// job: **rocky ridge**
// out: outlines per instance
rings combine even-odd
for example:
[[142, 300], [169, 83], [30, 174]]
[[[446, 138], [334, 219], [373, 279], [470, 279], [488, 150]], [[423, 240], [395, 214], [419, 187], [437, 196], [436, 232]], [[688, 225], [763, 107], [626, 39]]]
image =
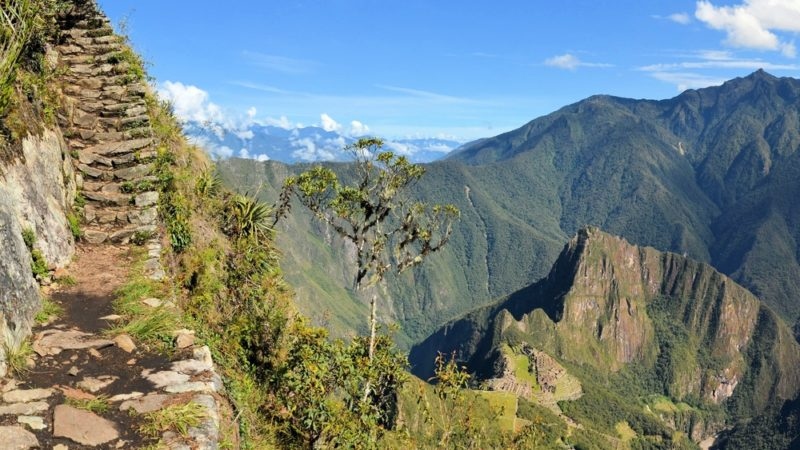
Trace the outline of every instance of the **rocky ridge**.
[[[698, 398], [709, 404], [726, 405], [741, 414], [743, 404], [749, 414], [757, 414], [776, 402], [793, 399], [800, 389], [800, 378], [796, 369], [800, 364], [800, 348], [785, 323], [748, 291], [709, 266], [673, 253], [663, 253], [651, 248], [633, 246], [621, 238], [606, 234], [595, 228], [584, 228], [570, 241], [545, 279], [494, 304], [477, 310], [449, 323], [428, 339], [412, 349], [410, 359], [415, 373], [424, 378], [430, 369], [424, 362], [437, 351], [447, 354], [454, 352], [473, 371], [496, 387], [508, 386], [518, 390], [520, 385], [509, 368], [508, 346], [525, 349], [539, 386], [531, 391], [532, 396], [552, 383], [547, 374], [538, 372], [544, 361], [559, 361], [568, 371], [571, 363], [596, 374], [613, 374], [634, 366], [661, 385], [653, 393], [676, 399]], [[693, 433], [693, 438], [701, 438], [703, 433]], [[554, 380], [563, 374], [556, 370]]]

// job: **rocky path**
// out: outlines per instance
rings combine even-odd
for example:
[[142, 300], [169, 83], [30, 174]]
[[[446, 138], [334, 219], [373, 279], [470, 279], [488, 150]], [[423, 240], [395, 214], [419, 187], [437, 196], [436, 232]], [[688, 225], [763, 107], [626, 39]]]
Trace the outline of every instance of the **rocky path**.
[[[76, 252], [76, 260], [56, 278], [72, 278], [74, 285], [46, 288], [44, 294], [60, 305], [64, 312], [34, 329], [28, 370], [0, 380], [0, 449], [129, 449], [152, 448], [181, 449], [218, 449], [222, 381], [215, 372], [208, 347], [195, 345], [192, 331], [175, 329], [174, 349], [167, 356], [147, 349], [127, 335], [114, 335], [108, 331], [118, 319], [112, 307], [116, 289], [128, 279], [133, 260], [131, 241], [145, 246], [144, 276], [160, 281], [166, 276], [160, 261], [162, 234], [158, 225], [156, 179], [151, 172], [157, 152], [146, 99], [148, 89], [141, 66], [92, 0], [73, 0], [74, 7], [60, 20], [61, 39], [48, 54], [48, 63], [56, 67], [65, 105], [56, 115], [75, 168], [83, 238]], [[143, 305], [154, 308], [175, 308], [169, 299], [142, 298]], [[189, 417], [197, 417], [197, 424], [190, 425]]]
[[58, 115], [58, 121], [70, 149], [77, 175], [77, 185], [86, 204], [83, 208], [84, 239], [96, 245], [105, 242], [126, 243], [135, 236], [137, 241], [144, 241], [152, 237], [156, 227], [158, 194], [155, 188], [156, 178], [151, 173], [157, 153], [145, 97], [148, 89], [141, 64], [137, 57], [114, 32], [107, 19], [91, 0], [76, 0], [74, 8], [60, 21], [62, 40], [55, 48], [54, 58], [62, 73], [60, 77], [65, 105]]
[[[33, 349], [29, 371], [14, 378], [3, 379], [0, 385], [0, 447], [7, 449], [49, 448], [56, 449], [138, 449], [147, 447], [173, 449], [218, 449], [221, 379], [215, 372], [208, 347], [194, 345], [190, 334], [183, 334], [176, 342], [176, 352], [170, 357], [139, 348], [128, 335], [111, 335], [104, 331], [116, 320], [111, 307], [114, 291], [126, 277], [131, 261], [124, 247], [106, 245], [79, 247], [77, 260], [73, 263], [69, 275], [77, 281], [74, 286], [57, 288], [49, 295], [63, 307], [63, 312], [49, 323], [34, 328]], [[146, 415], [159, 411], [192, 411], [200, 417], [198, 426], [189, 427], [182, 435], [173, 430], [145, 431], [151, 421]], [[141, 299], [156, 305], [155, 299]], [[157, 307], [170, 307], [167, 302]]]

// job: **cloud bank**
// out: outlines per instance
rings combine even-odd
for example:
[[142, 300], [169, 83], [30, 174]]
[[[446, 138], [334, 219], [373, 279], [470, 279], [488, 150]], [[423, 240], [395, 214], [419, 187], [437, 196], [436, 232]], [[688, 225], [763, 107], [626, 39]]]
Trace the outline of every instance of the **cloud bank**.
[[717, 6], [706, 0], [701, 0], [696, 3], [695, 17], [712, 29], [720, 30], [726, 33], [724, 44], [732, 47], [750, 49], [781, 52], [785, 57], [794, 58], [797, 52], [794, 42], [781, 37], [776, 33], [781, 32], [795, 33], [800, 32], [800, 2], [793, 0], [747, 0], [743, 3], [733, 6]]

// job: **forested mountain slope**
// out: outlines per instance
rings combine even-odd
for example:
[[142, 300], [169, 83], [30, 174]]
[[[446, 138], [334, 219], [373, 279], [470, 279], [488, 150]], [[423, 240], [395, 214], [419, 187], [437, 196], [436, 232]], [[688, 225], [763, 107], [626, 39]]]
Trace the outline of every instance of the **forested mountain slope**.
[[[528, 285], [546, 274], [565, 241], [583, 225], [594, 225], [637, 244], [675, 252], [709, 263], [749, 289], [790, 322], [800, 310], [800, 209], [795, 207], [800, 177], [800, 81], [757, 72], [716, 87], [687, 91], [672, 99], [659, 101], [594, 96], [537, 119], [516, 130], [470, 144], [446, 160], [426, 165], [427, 173], [414, 188], [414, 195], [431, 202], [456, 204], [463, 213], [448, 247], [415, 272], [402, 275], [400, 283], [388, 282], [392, 307], [382, 312], [383, 320], [400, 322], [406, 339], [419, 341], [447, 319]], [[307, 220], [296, 220], [282, 234], [287, 276], [297, 285], [307, 286], [299, 301], [339, 329], [357, 328], [365, 316], [363, 302], [341, 287], [352, 278], [346, 271], [316, 271], [325, 262], [335, 262], [345, 257], [346, 251], [326, 230], [310, 229]], [[220, 163], [222, 176], [240, 189], [259, 192], [267, 200], [275, 199], [282, 178], [305, 167], [233, 159]]]

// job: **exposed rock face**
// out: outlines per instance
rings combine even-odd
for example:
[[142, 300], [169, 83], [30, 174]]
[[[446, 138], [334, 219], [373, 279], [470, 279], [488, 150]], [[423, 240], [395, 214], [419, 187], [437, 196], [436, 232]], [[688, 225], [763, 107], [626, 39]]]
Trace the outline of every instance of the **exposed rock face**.
[[794, 398], [800, 388], [800, 348], [786, 325], [752, 294], [708, 265], [674, 254], [634, 246], [622, 239], [590, 228], [581, 230], [565, 248], [547, 278], [494, 304], [448, 324], [411, 351], [411, 360], [415, 373], [424, 378], [429, 376], [435, 351], [454, 352], [483, 378], [495, 378], [500, 345], [507, 342], [524, 342], [555, 357], [606, 372], [615, 372], [632, 363], [640, 364], [665, 379], [665, 392], [678, 399], [695, 396], [717, 404], [737, 395], [737, 386], [746, 385], [737, 401], [746, 404], [756, 412], [764, 409], [770, 401]]
[[[40, 304], [38, 287], [32, 276], [30, 264], [31, 256], [22, 238], [22, 229], [30, 229], [36, 236], [35, 247], [40, 250], [46, 262], [52, 266], [61, 267], [68, 263], [74, 253], [74, 241], [66, 217], [75, 195], [75, 179], [71, 162], [66, 154], [66, 146], [58, 131], [46, 130], [40, 135], [23, 138], [21, 157], [0, 167], [0, 248], [2, 252], [0, 263], [0, 338], [6, 346], [15, 347], [30, 333], [31, 321]], [[0, 374], [6, 374], [4, 350], [0, 347]]]
[[29, 228], [36, 234], [37, 240], [36, 247], [40, 249], [47, 262], [57, 267], [62, 267], [68, 263], [74, 251], [74, 242], [66, 217], [75, 197], [75, 180], [73, 168], [63, 139], [59, 131], [47, 130], [40, 136], [30, 136], [22, 140], [22, 158], [15, 163], [1, 168], [2, 180], [0, 184], [0, 197], [8, 198], [12, 213], [23, 228]]

